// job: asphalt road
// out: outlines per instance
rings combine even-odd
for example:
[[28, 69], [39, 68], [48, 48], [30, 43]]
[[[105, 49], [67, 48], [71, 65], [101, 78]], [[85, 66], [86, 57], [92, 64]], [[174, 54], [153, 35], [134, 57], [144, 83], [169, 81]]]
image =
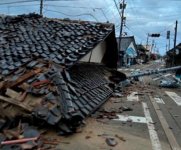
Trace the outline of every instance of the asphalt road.
[[[178, 150], [181, 146], [181, 94], [181, 89], [179, 88], [163, 88], [159, 87], [159, 84], [161, 80], [168, 80], [172, 79], [172, 77], [173, 73], [165, 73], [163, 74], [153, 75], [142, 77], [140, 79], [140, 84], [141, 84], [146, 88], [143, 88], [151, 91], [144, 93], [146, 92], [134, 89], [139, 92], [138, 93], [142, 93], [141, 97], [139, 94], [139, 98], [142, 103], [145, 102], [149, 109], [151, 119], [152, 118], [155, 130], [158, 137], [154, 138], [150, 133], [149, 129], [148, 129], [152, 146], [153, 147], [149, 149], [174, 149], [174, 145], [178, 144], [177, 148]], [[143, 66], [144, 67], [138, 68], [142, 71], [161, 68], [164, 66], [163, 63], [159, 62], [152, 62], [151, 64]], [[153, 99], [151, 100], [153, 100], [157, 103], [159, 110], [157, 110], [154, 108], [152, 103], [149, 97], [150, 94]], [[141, 106], [140, 106], [137, 111], [136, 107], [134, 107], [135, 111], [128, 115], [136, 115], [138, 114], [134, 112], [140, 111], [139, 112], [142, 110]], [[152, 141], [156, 140], [160, 142], [160, 148], [155, 148], [154, 145], [158, 145], [158, 143], [156, 144], [152, 142]], [[157, 111], [160, 111], [163, 115], [163, 119], [158, 117]], [[170, 134], [173, 134], [175, 141], [174, 142], [170, 141]], [[164, 127], [160, 124], [165, 120], [166, 122], [165, 129], [163, 129]], [[139, 132], [139, 131], [140, 130], [136, 129], [135, 130]], [[171, 132], [168, 134], [168, 133], [166, 135], [166, 132]], [[141, 128], [144, 130], [143, 126]], [[137, 126], [139, 125], [135, 125], [135, 127]]]
[[[144, 77], [145, 81], [151, 83], [150, 86], [153, 88], [151, 89], [155, 89], [153, 93], [152, 94], [155, 99], [156, 97], [156, 100], [162, 100], [158, 102], [157, 103], [168, 125], [168, 130], [170, 130], [173, 134], [177, 143], [181, 148], [181, 89], [179, 88], [160, 88], [158, 87], [159, 83], [162, 79], [164, 80], [168, 80], [172, 78], [170, 75], [170, 73], [166, 73], [161, 75], [161, 78], [157, 77], [156, 78], [160, 78], [159, 79], [155, 81], [155, 77], [154, 75], [149, 77]], [[166, 79], [165, 77], [166, 75]], [[146, 78], [148, 79], [145, 79]]]

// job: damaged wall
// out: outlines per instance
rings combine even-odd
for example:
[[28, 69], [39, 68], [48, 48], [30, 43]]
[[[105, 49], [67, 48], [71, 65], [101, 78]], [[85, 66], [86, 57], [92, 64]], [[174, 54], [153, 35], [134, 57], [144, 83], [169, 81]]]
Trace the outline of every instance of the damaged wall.
[[102, 42], [95, 47], [94, 49], [81, 59], [80, 58], [80, 62], [91, 62], [98, 63], [102, 63], [102, 60], [104, 56], [106, 49], [106, 42], [104, 42], [106, 41]]

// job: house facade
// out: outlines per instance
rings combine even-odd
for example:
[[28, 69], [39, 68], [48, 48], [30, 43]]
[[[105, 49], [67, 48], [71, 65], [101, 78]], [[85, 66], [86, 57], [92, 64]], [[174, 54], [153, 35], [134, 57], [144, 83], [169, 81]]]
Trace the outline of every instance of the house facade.
[[[123, 59], [119, 59], [118, 65], [121, 67], [122, 66], [128, 66], [132, 65], [136, 63], [136, 58], [138, 54], [137, 53], [137, 47], [136, 45], [134, 36], [130, 36], [128, 37], [122, 37], [121, 40], [121, 45], [119, 51], [119, 58], [121, 58]], [[119, 43], [119, 41], [117, 38], [117, 42]]]
[[167, 66], [168, 67], [181, 65], [181, 58], [180, 60], [181, 56], [181, 43], [180, 43], [174, 48], [173, 48], [167, 52], [166, 64]]

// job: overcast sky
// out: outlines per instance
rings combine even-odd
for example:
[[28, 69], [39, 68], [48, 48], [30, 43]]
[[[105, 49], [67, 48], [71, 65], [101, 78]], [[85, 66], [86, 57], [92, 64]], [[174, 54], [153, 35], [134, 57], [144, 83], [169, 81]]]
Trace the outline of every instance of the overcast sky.
[[[166, 31], [169, 30], [171, 31], [171, 49], [173, 45], [175, 21], [178, 20], [178, 29], [177, 44], [181, 42], [181, 0], [126, 0], [127, 6], [125, 12], [126, 21], [126, 25], [124, 28], [124, 32], [126, 32], [128, 36], [134, 35], [136, 39], [136, 44], [146, 44], [147, 33], [159, 33], [162, 35], [158, 38], [155, 38], [155, 49], [158, 50], [162, 54], [164, 54], [166, 50], [166, 42], [169, 43], [166, 39]], [[104, 22], [108, 21], [114, 23], [116, 27], [117, 36], [119, 36], [120, 18], [118, 11], [115, 6], [114, 0], [56, 0], [44, 0], [44, 7], [43, 12], [44, 16], [56, 18], [63, 18], [78, 19], [92, 21]], [[34, 12], [39, 13], [39, 1], [33, 0], [0, 0], [0, 13], [3, 14], [16, 15], [18, 14]], [[149, 43], [151, 45], [153, 38], [149, 37]], [[36, 1], [34, 2], [21, 2], [23, 1]], [[120, 0], [115, 0], [118, 5]], [[13, 3], [19, 1], [21, 3]]]

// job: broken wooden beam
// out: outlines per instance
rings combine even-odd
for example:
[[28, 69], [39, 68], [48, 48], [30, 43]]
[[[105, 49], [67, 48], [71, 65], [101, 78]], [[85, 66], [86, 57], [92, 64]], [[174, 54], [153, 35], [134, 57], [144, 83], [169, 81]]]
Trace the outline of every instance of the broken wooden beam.
[[26, 73], [18, 78], [16, 81], [11, 82], [7, 82], [6, 85], [5, 85], [2, 87], [6, 89], [7, 88], [12, 88], [21, 84], [25, 81], [32, 77], [33, 76], [41, 72], [43, 70], [41, 69], [38, 69], [34, 70], [29, 71], [31, 72]]
[[6, 145], [15, 144], [26, 143], [24, 142], [34, 141], [38, 140], [38, 137], [34, 137], [32, 138], [26, 138], [14, 140], [4, 141], [1, 142], [1, 145]]
[[32, 108], [26, 105], [21, 102], [18, 101], [11, 98], [3, 97], [5, 96], [0, 95], [0, 100], [8, 103], [19, 107], [26, 111], [31, 112], [32, 110]]

